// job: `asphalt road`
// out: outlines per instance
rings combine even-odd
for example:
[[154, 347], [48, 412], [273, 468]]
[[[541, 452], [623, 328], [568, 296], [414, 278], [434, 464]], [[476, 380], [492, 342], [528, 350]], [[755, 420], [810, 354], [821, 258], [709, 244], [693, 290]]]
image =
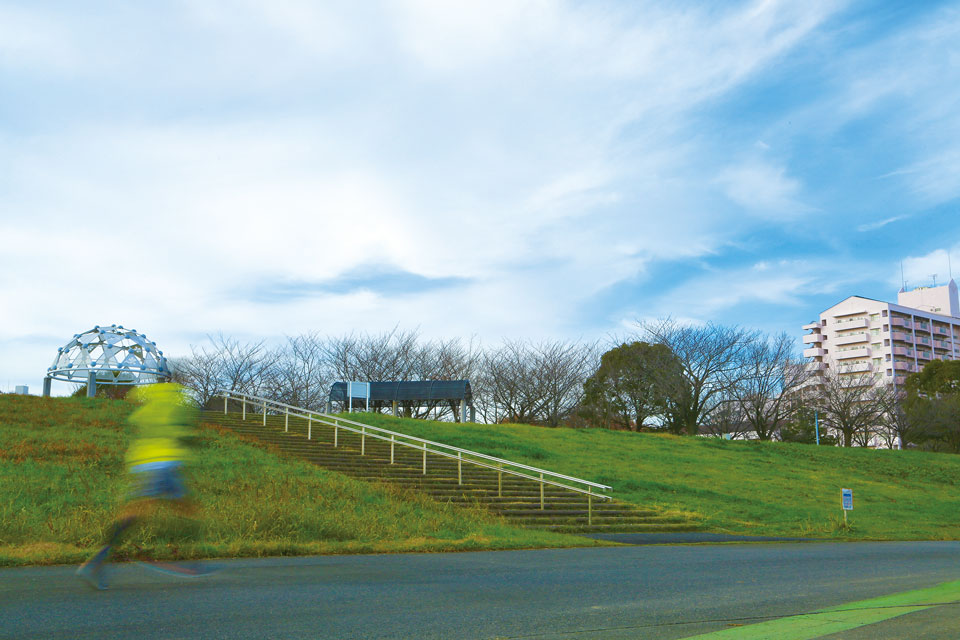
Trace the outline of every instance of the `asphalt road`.
[[[156, 574], [137, 565], [115, 565], [110, 590], [97, 592], [75, 578], [72, 567], [0, 569], [0, 638], [116, 638], [142, 640], [157, 638], [577, 638], [682, 638], [774, 617], [780, 617], [960, 579], [960, 542], [923, 542], [919, 543], [807, 543], [656, 546], [470, 553], [319, 557], [220, 561], [218, 574], [190, 581]], [[947, 605], [830, 638], [960, 637], [960, 607]]]

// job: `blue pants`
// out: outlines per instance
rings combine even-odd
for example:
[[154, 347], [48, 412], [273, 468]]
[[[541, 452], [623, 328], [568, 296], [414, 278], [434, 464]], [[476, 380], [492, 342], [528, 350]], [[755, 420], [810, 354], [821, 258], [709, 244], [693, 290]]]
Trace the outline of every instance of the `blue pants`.
[[163, 461], [136, 465], [130, 468], [130, 473], [133, 485], [131, 491], [130, 498], [158, 498], [179, 499], [185, 497], [186, 491], [180, 473], [181, 461]]

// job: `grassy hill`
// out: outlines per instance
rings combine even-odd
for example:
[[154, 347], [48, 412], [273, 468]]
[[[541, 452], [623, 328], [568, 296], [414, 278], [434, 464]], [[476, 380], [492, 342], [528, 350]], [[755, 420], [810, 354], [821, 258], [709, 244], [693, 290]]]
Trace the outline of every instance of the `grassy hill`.
[[[914, 539], [960, 539], [960, 456], [925, 452], [854, 449], [786, 443], [764, 443], [599, 430], [552, 429], [525, 425], [483, 425], [440, 423], [401, 419], [375, 414], [356, 414], [352, 417], [377, 426], [611, 485], [615, 498], [687, 514], [709, 531], [758, 535], [775, 535], [849, 539], [903, 540]], [[842, 527], [841, 487], [854, 490], [854, 509], [849, 515], [849, 528]]]
[[[367, 484], [296, 460], [286, 459], [212, 428], [203, 428], [187, 475], [198, 510], [196, 521], [185, 522], [165, 513], [155, 523], [135, 530], [118, 550], [120, 558], [146, 557], [159, 559], [300, 554], [497, 549], [598, 544], [588, 539], [509, 527], [483, 510], [456, 509], [408, 492]], [[80, 562], [100, 545], [127, 489], [123, 460], [129, 437], [126, 418], [134, 406], [124, 401], [0, 395], [0, 565]]]

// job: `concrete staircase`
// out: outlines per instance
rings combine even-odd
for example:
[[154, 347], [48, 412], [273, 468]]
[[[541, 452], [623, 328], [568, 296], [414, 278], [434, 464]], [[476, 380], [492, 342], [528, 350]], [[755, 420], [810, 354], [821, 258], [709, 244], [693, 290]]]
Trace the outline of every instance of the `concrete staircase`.
[[313, 421], [311, 439], [307, 440], [307, 420], [293, 417], [289, 418], [289, 431], [284, 431], [285, 416], [268, 416], [265, 427], [261, 414], [249, 414], [244, 421], [239, 413], [215, 411], [202, 412], [201, 422], [215, 424], [234, 432], [241, 437], [266, 444], [283, 454], [306, 460], [324, 468], [367, 481], [382, 482], [424, 492], [436, 500], [456, 504], [481, 506], [504, 518], [507, 523], [525, 527], [571, 533], [693, 531], [698, 527], [687, 520], [612, 500], [594, 499], [589, 515], [587, 495], [548, 485], [543, 487], [543, 505], [541, 509], [541, 487], [539, 483], [504, 473], [501, 478], [496, 471], [467, 464], [462, 465], [462, 484], [458, 482], [457, 460], [428, 453], [427, 475], [422, 474], [422, 452], [402, 446], [395, 447], [395, 464], [390, 464], [390, 443], [367, 436], [362, 456], [359, 434], [339, 430], [337, 447], [333, 447], [333, 428]]

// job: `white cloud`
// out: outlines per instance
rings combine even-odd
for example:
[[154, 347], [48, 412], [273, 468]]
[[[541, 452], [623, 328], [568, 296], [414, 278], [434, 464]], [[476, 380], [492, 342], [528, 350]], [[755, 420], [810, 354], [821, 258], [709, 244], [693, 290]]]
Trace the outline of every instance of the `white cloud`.
[[750, 161], [739, 165], [728, 167], [719, 174], [716, 180], [723, 188], [728, 198], [748, 211], [776, 218], [786, 218], [807, 212], [812, 209], [800, 201], [801, 183], [796, 179], [789, 177], [784, 167], [775, 167], [761, 161]]
[[[718, 249], [734, 231], [714, 209], [716, 162], [692, 129], [696, 111], [738, 86], [798, 45], [837, 8], [832, 3], [751, 3], [741, 8], [671, 10], [659, 4], [593, 6], [548, 2], [476, 4], [472, 9], [420, 2], [348, 8], [289, 1], [280, 3], [183, 3], [178, 11], [158, 12], [140, 5], [87, 20], [38, 10], [21, 12], [20, 24], [56, 24], [80, 88], [52, 73], [43, 77], [52, 87], [23, 89], [10, 124], [0, 124], [0, 231], [9, 247], [0, 258], [0, 285], [0, 296], [16, 302], [0, 311], [0, 341], [38, 334], [67, 337], [98, 324], [134, 325], [172, 353], [207, 332], [261, 335], [419, 325], [432, 335], [566, 335], [580, 332], [570, 313], [603, 288], [644, 271], [653, 260], [702, 256]], [[457, 277], [467, 282], [457, 289], [394, 297], [367, 292], [323, 293], [282, 303], [262, 304], [236, 293], [262, 281], [324, 281], [372, 262], [430, 278]], [[766, 216], [795, 213], [802, 185], [784, 167], [758, 162], [727, 167], [722, 185], [734, 201]], [[36, 381], [56, 343], [38, 346], [33, 356], [0, 354], [16, 376]], [[43, 48], [47, 38], [16, 46], [17, 65], [66, 58]], [[697, 289], [706, 308], [726, 304], [718, 293]], [[53, 116], [31, 117], [33, 104], [62, 105]]]
[[[924, 285], [932, 285], [935, 279], [938, 286], [948, 282], [952, 271], [955, 278], [960, 278], [960, 242], [948, 247], [940, 248], [920, 256], [910, 256], [903, 259], [902, 264], [902, 277], [908, 288]], [[899, 289], [902, 285], [900, 266], [899, 264], [894, 275], [892, 272], [889, 283]]]
[[862, 224], [857, 227], [857, 232], [865, 232], [875, 230], [907, 218], [909, 216], [903, 215], [893, 216], [876, 222]]

